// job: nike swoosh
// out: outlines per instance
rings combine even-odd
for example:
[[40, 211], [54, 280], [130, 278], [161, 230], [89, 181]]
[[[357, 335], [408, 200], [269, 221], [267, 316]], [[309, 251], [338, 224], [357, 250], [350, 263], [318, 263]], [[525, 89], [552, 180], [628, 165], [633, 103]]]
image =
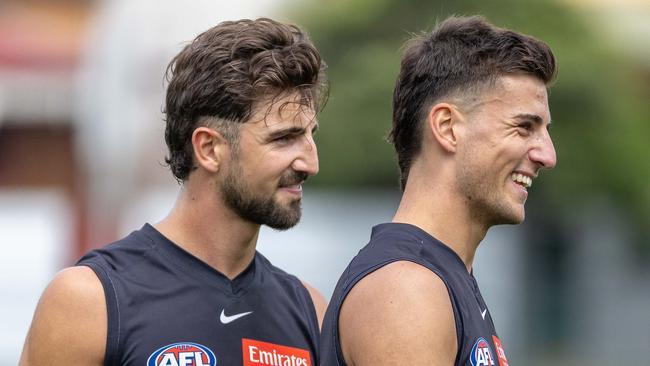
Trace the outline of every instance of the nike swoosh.
[[481, 314], [483, 319], [485, 319], [485, 314], [486, 316], [487, 309], [485, 309]]
[[229, 316], [225, 315], [224, 309], [222, 309], [222, 311], [220, 315], [220, 320], [222, 324], [227, 324], [232, 322], [238, 319], [248, 315], [252, 313], [252, 311], [248, 312], [241, 313]]

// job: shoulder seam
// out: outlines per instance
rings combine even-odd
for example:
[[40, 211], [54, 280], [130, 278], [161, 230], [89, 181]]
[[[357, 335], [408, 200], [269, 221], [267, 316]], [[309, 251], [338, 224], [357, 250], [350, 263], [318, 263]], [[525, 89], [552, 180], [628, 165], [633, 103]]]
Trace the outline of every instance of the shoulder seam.
[[[104, 291], [107, 310], [107, 330], [106, 349], [104, 357], [104, 366], [110, 366], [117, 365], [118, 356], [120, 347], [121, 335], [121, 320], [119, 302], [117, 291], [109, 273], [110, 272], [99, 263], [95, 262], [86, 262], [82, 263], [79, 263], [78, 266], [86, 266], [93, 270], [99, 279]], [[114, 307], [117, 319], [115, 319], [116, 329], [112, 329], [110, 316], [111, 314], [111, 302], [114, 298]], [[113, 347], [111, 347], [111, 337], [113, 334], [116, 338]], [[106, 287], [110, 284], [110, 288]]]

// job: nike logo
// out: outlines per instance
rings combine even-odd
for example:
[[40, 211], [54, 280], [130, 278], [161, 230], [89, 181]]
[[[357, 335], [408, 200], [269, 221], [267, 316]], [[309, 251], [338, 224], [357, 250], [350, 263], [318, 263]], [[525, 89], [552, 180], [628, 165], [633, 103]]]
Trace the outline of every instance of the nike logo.
[[222, 309], [222, 311], [220, 315], [220, 320], [222, 324], [228, 324], [238, 319], [248, 315], [252, 313], [252, 311], [237, 314], [229, 316], [226, 315], [224, 311], [226, 309]]
[[[485, 314], [486, 316], [487, 309], [483, 310], [481, 313], [481, 315], [484, 321], [485, 318]], [[222, 314], [223, 316], [223, 313]]]

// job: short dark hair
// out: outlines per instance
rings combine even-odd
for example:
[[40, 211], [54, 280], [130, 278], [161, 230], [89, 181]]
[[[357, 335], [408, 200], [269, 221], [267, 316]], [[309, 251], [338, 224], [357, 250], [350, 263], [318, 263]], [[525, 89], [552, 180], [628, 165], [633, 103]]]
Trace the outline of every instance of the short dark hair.
[[393, 126], [389, 136], [389, 141], [394, 144], [401, 174], [401, 188], [405, 188], [411, 165], [421, 150], [423, 128], [421, 123], [430, 106], [443, 98], [451, 97], [460, 92], [480, 92], [482, 86], [491, 85], [500, 77], [509, 74], [525, 74], [534, 76], [544, 82], [547, 86], [554, 80], [556, 73], [555, 58], [549, 46], [543, 42], [523, 34], [493, 26], [480, 16], [466, 17], [453, 16], [440, 23], [432, 32], [413, 38], [407, 45], [402, 61], [393, 96]]
[[318, 112], [327, 97], [327, 84], [324, 73], [326, 66], [317, 50], [307, 35], [294, 25], [283, 24], [267, 18], [223, 22], [199, 35], [176, 56], [167, 67], [166, 78], [169, 83], [167, 89], [165, 112], [166, 118], [165, 140], [170, 153], [165, 159], [176, 179], [180, 182], [184, 181], [195, 168], [191, 140], [192, 133], [198, 127], [205, 124], [220, 129], [227, 139], [233, 139], [237, 134], [239, 125], [248, 121], [259, 103], [273, 103], [281, 96], [298, 93], [301, 104]]

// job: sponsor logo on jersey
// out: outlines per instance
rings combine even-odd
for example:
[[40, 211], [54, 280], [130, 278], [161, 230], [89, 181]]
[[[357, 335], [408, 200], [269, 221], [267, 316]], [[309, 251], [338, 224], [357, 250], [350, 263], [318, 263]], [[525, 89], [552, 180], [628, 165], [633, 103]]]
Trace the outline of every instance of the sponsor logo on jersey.
[[470, 354], [470, 361], [473, 366], [494, 366], [494, 359], [488, 343], [483, 337], [478, 338], [473, 347]]
[[303, 349], [285, 346], [250, 339], [242, 338], [243, 366], [311, 366], [310, 352]]
[[213, 352], [208, 348], [200, 344], [187, 342], [181, 342], [168, 345], [162, 347], [151, 354], [147, 361], [147, 366], [216, 366], [216, 358]]
[[492, 336], [495, 345], [497, 357], [499, 362], [499, 366], [509, 366], [502, 344], [499, 338], [495, 335]]

